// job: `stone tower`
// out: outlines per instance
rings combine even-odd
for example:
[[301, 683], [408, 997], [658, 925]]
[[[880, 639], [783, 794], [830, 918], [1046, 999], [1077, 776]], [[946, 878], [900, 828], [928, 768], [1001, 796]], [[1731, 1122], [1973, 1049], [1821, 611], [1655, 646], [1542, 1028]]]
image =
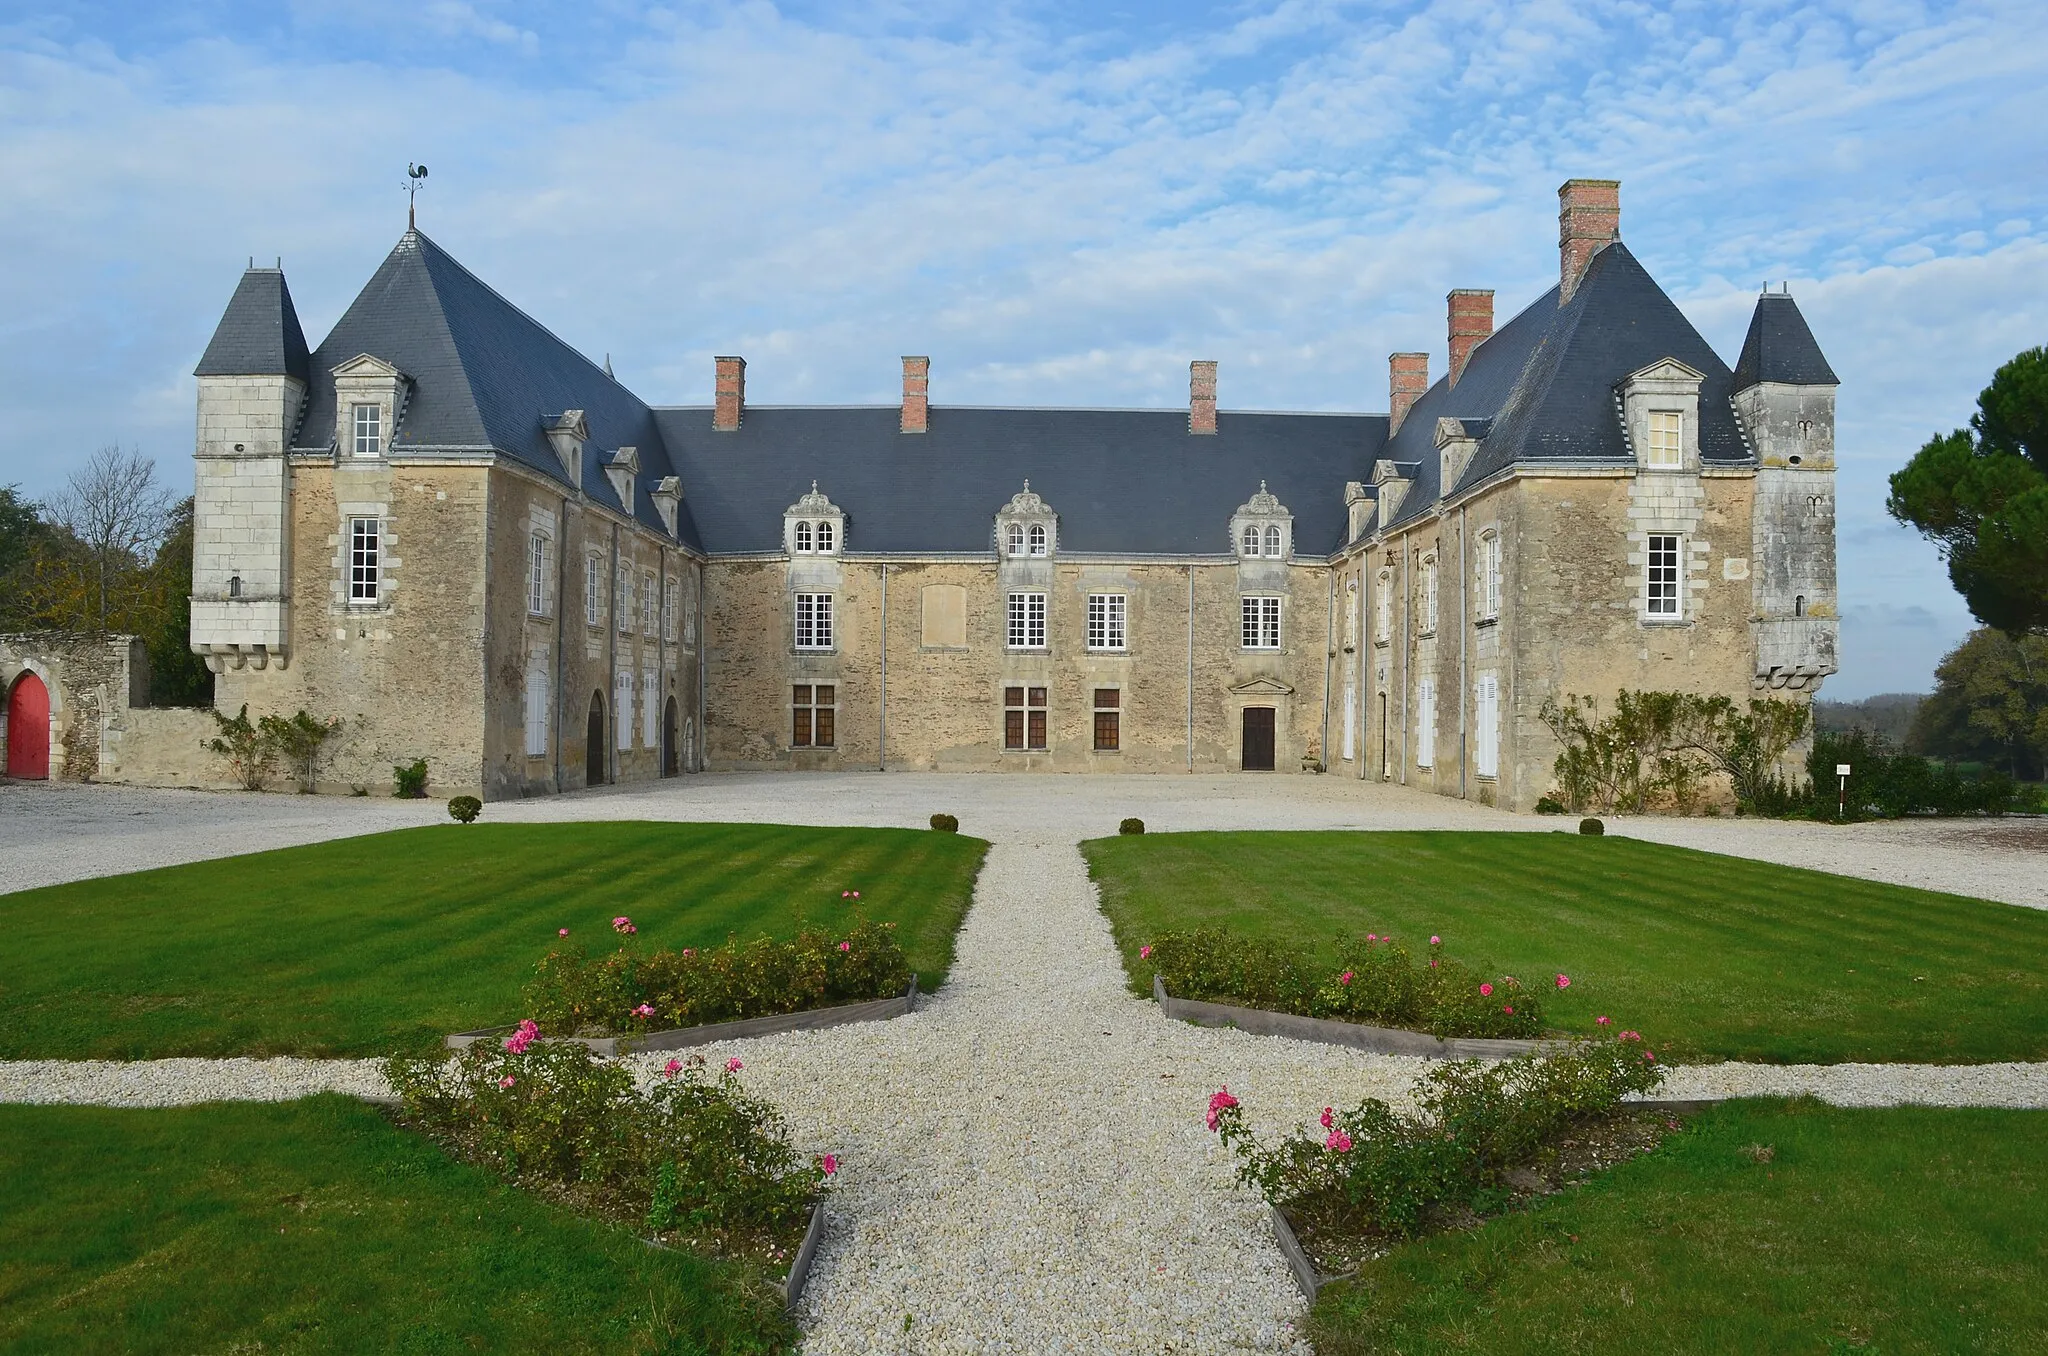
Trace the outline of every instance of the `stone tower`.
[[1834, 541], [1835, 497], [1835, 398], [1838, 381], [1789, 292], [1765, 292], [1759, 299], [1734, 375], [1734, 404], [1758, 460], [1751, 555], [1756, 687], [1812, 691], [1835, 668], [1838, 619]]
[[195, 373], [198, 379], [195, 461], [194, 571], [190, 618], [190, 644], [217, 671], [287, 665], [291, 589], [288, 570], [290, 474], [286, 455], [305, 403], [310, 377], [309, 352], [281, 269], [251, 267], [243, 276]]

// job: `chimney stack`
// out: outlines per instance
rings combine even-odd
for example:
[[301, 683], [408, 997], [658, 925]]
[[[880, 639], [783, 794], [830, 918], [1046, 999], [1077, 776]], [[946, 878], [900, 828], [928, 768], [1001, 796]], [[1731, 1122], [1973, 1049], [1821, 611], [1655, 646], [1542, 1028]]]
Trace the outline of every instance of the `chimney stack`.
[[715, 375], [713, 428], [717, 431], [737, 431], [740, 426], [744, 404], [744, 389], [745, 359], [737, 356], [721, 356], [715, 358]]
[[1390, 356], [1390, 438], [1398, 432], [1410, 408], [1429, 389], [1428, 358], [1427, 353], [1395, 353]]
[[900, 433], [927, 433], [929, 425], [929, 410], [928, 393], [930, 360], [928, 356], [903, 356], [902, 361], [902, 389]]
[[1620, 236], [1619, 180], [1571, 179], [1559, 188], [1560, 216], [1560, 305], [1571, 298], [1591, 261], [1600, 250]]
[[1447, 296], [1449, 361], [1448, 384], [1454, 388], [1474, 350], [1492, 334], [1494, 319], [1494, 294], [1493, 290], [1455, 289]]
[[1213, 360], [1197, 360], [1190, 363], [1190, 398], [1189, 433], [1197, 435], [1214, 435], [1217, 431], [1217, 362]]

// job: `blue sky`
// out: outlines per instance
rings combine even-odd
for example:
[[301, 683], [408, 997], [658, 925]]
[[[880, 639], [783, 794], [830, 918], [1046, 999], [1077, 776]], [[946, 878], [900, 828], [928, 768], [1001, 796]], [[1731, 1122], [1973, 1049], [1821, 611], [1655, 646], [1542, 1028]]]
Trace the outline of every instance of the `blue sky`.
[[1843, 668], [1827, 695], [1919, 688], [1969, 623], [1931, 549], [1883, 516], [1884, 479], [1930, 434], [1959, 424], [1995, 365], [2048, 335], [2048, 4], [1643, 4], [1597, 0], [1135, 4], [498, 4], [483, 0], [270, 0], [262, 4], [24, 6], [5, 0], [0, 35], [0, 480], [44, 495], [99, 444], [136, 445], [188, 486], [194, 365], [246, 259], [282, 257], [310, 339], [317, 343], [403, 229], [405, 162], [431, 165], [420, 224], [480, 275], [655, 403], [708, 401], [713, 353], [745, 353], [752, 401], [891, 401], [900, 353], [931, 353], [935, 403], [1180, 405], [1190, 357], [1218, 358], [1225, 408], [1385, 409], [1387, 352], [1427, 347], [1442, 371], [1447, 289], [1494, 287], [1503, 320], [1555, 279], [1555, 186], [1573, 174], [1622, 179], [1624, 238], [1731, 363], [1760, 285], [1788, 280], [1840, 376]]

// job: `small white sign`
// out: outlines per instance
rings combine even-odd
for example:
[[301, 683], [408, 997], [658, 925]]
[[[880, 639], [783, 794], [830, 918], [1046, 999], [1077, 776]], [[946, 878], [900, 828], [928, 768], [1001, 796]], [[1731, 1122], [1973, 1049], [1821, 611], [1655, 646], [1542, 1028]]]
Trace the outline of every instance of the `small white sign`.
[[1851, 774], [1851, 765], [1847, 764], [1840, 764], [1836, 766], [1836, 775], [1839, 777], [1845, 777]]

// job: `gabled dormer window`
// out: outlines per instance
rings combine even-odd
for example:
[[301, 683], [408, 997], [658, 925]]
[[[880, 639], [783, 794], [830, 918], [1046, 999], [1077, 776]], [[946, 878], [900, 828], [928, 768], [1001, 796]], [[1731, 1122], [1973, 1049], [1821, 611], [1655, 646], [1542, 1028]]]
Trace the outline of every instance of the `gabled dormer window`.
[[352, 424], [353, 428], [352, 455], [358, 457], [379, 457], [382, 453], [381, 412], [379, 405], [368, 403], [357, 403], [352, 406]]
[[1232, 516], [1232, 538], [1241, 559], [1285, 560], [1291, 552], [1292, 515], [1261, 481], [1259, 490]]
[[1049, 558], [1057, 549], [1057, 516], [1040, 496], [1031, 491], [1027, 479], [1023, 488], [996, 515], [996, 539], [1007, 558]]
[[813, 480], [811, 490], [785, 511], [785, 549], [792, 555], [836, 555], [844, 537], [845, 515], [826, 495], [819, 491], [817, 482]]
[[377, 357], [363, 352], [331, 369], [335, 392], [334, 445], [339, 456], [350, 458], [380, 458], [388, 456], [399, 429], [410, 380], [397, 367]]
[[1624, 431], [1640, 467], [1666, 471], [1697, 470], [1699, 454], [1699, 416], [1702, 373], [1675, 359], [1664, 358], [1631, 374], [1616, 389]]
[[1672, 468], [1681, 466], [1683, 462], [1683, 414], [1678, 411], [1656, 410], [1648, 414], [1647, 464], [1653, 467]]

